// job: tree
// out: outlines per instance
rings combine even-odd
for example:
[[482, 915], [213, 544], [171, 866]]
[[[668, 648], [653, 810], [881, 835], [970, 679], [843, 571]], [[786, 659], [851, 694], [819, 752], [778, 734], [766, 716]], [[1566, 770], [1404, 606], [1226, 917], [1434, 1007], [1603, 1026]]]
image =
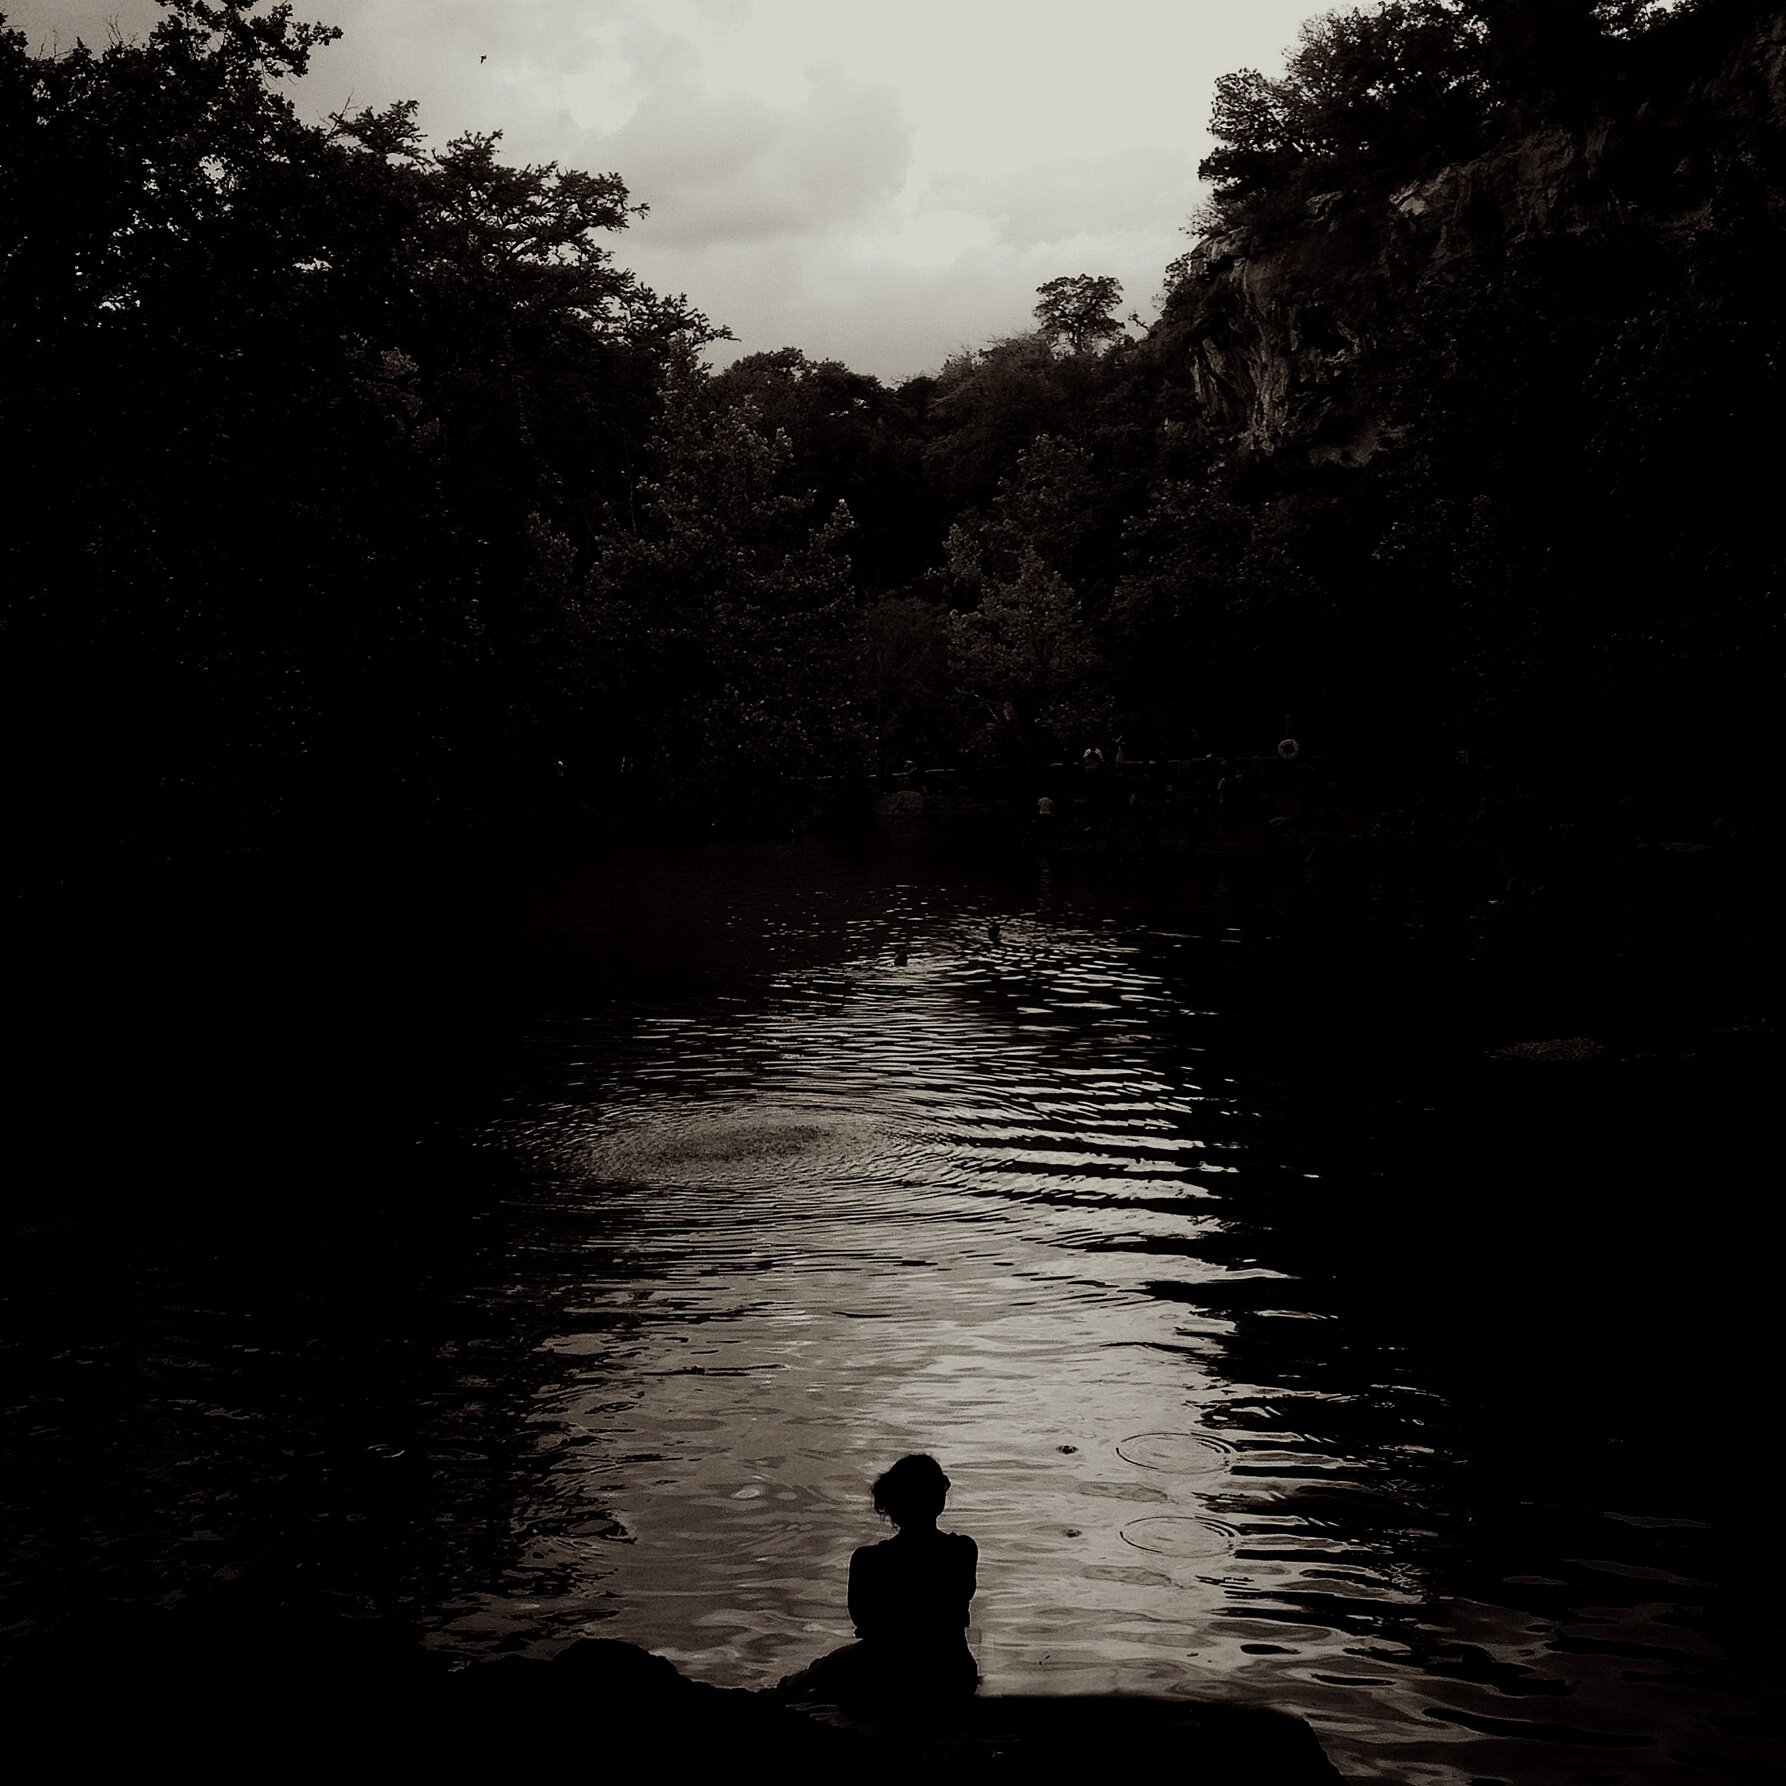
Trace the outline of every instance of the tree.
[[1098, 685], [1100, 665], [1071, 588], [1031, 550], [1024, 550], [1004, 576], [987, 576], [974, 556], [971, 537], [957, 529], [949, 539], [949, 572], [956, 585], [976, 590], [976, 606], [950, 614], [951, 669], [959, 689], [982, 710], [985, 736], [993, 748], [1029, 757], [1069, 742], [1081, 730], [1101, 728], [1107, 708]]
[[716, 376], [712, 389], [719, 400], [747, 405], [768, 433], [784, 432], [792, 453], [791, 474], [798, 486], [814, 491], [826, 513], [840, 501], [847, 505], [855, 525], [850, 554], [859, 587], [876, 594], [919, 575], [940, 548], [942, 527], [924, 486], [919, 422], [914, 410], [875, 379], [833, 360], [814, 360], [794, 347], [742, 356]]
[[1240, 201], [1288, 176], [1309, 153], [1298, 129], [1291, 102], [1282, 83], [1273, 83], [1257, 70], [1243, 69], [1217, 77], [1209, 129], [1218, 147], [1199, 164], [1198, 176], [1212, 184], [1217, 205], [1227, 214], [1233, 211]]
[[186, 852], [260, 841], [300, 824], [408, 826], [502, 793], [550, 761], [553, 679], [538, 667], [544, 642], [561, 630], [527, 546], [536, 514], [586, 551], [652, 421], [660, 368], [678, 340], [712, 333], [686, 305], [657, 299], [614, 263], [602, 239], [635, 213], [617, 176], [503, 165], [492, 136], [427, 148], [405, 103], [314, 128], [299, 121], [283, 88], [336, 33], [248, 0], [173, 0], [147, 39], [34, 57], [18, 33], [0, 33], [0, 418], [18, 460], [16, 521], [0, 541], [5, 749], [30, 793], [14, 815], [27, 857], [54, 864], [75, 851]]
[[1637, 42], [1667, 30], [1682, 11], [1657, 0], [1379, 0], [1374, 6], [1341, 8], [1306, 22], [1280, 76], [1242, 69], [1217, 80], [1210, 125], [1216, 146], [1198, 170], [1214, 187], [1215, 204], [1226, 224], [1280, 225], [1298, 219], [1302, 202], [1317, 192], [1354, 190], [1392, 180], [1404, 183], [1443, 163], [1473, 156], [1504, 121], [1568, 115], [1626, 65]]
[[859, 622], [844, 548], [852, 523], [841, 505], [824, 514], [791, 478], [792, 447], [785, 434], [767, 434], [750, 406], [723, 399], [707, 376], [685, 358], [668, 376], [662, 426], [633, 499], [631, 524], [602, 539], [580, 598], [585, 668], [585, 752], [624, 774], [624, 788], [654, 806], [738, 817], [775, 805], [787, 782], [854, 769], [864, 749], [863, 729], [850, 694], [858, 676]]
[[1081, 274], [1055, 278], [1037, 288], [1038, 301], [1034, 310], [1043, 338], [1071, 353], [1084, 354], [1123, 334], [1122, 326], [1114, 314], [1121, 301], [1121, 283], [1113, 277]]
[[934, 586], [942, 581], [933, 573], [911, 590], [886, 596], [868, 606], [863, 615], [864, 645], [861, 686], [864, 712], [883, 763], [954, 750], [960, 731], [950, 659], [951, 617]]
[[1216, 83], [1210, 126], [1217, 147], [1200, 165], [1199, 174], [1213, 184], [1216, 208], [1228, 222], [1294, 216], [1299, 201], [1317, 190], [1349, 190], [1385, 174], [1404, 181], [1431, 165], [1472, 152], [1480, 139], [1485, 107], [1483, 25], [1460, 0], [1384, 0], [1374, 7], [1341, 9], [1306, 22], [1279, 78], [1248, 69], [1221, 76]]
[[937, 499], [955, 513], [992, 502], [1002, 480], [1014, 475], [1020, 456], [1044, 435], [1084, 442], [1098, 432], [1101, 408], [1121, 379], [1122, 357], [1107, 354], [1062, 352], [1056, 341], [1039, 330], [995, 341], [983, 349], [958, 353], [945, 364], [929, 397], [928, 418], [933, 436], [924, 453]]
[[1269, 516], [1223, 492], [1207, 478], [1163, 481], [1125, 535], [1126, 572], [1114, 598], [1111, 631], [1121, 673], [1118, 691], [1126, 724], [1187, 754], [1193, 736], [1225, 747], [1250, 736], [1265, 717], [1293, 707], [1306, 711], [1310, 691], [1303, 664], [1321, 642], [1304, 636], [1316, 596]]
[[950, 616], [951, 667], [958, 687], [981, 716], [982, 734], [995, 750], [1029, 756], [1068, 744], [1079, 732], [1100, 726], [1107, 714], [1106, 673], [1073, 575], [1094, 520], [1096, 481], [1083, 451], [1045, 436], [1023, 453], [985, 514], [967, 514], [951, 531], [946, 546], [946, 575], [956, 609]]

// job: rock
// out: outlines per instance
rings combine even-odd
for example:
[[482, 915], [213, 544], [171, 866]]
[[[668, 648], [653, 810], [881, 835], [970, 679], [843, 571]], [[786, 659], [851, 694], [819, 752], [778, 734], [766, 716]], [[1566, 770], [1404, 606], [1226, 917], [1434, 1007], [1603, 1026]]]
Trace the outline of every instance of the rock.
[[1567, 1063], [1611, 1059], [1611, 1051], [1593, 1037], [1572, 1037], [1524, 1042], [1489, 1051], [1492, 1058], [1550, 1063]]
[[1181, 355], [1203, 419], [1260, 458], [1289, 454], [1311, 465], [1362, 466], [1397, 442], [1382, 406], [1373, 354], [1416, 294], [1522, 242], [1595, 239], [1617, 231], [1636, 213], [1648, 219], [1658, 254], [1670, 243], [1689, 247], [1707, 227], [1714, 188], [1683, 161], [1673, 181], [1657, 181], [1650, 151], [1678, 132], [1710, 146], [1701, 156], [1708, 168], [1742, 159], [1741, 147], [1724, 148], [1720, 132], [1786, 125], [1786, 18], [1775, 8], [1757, 8], [1757, 19], [1731, 62], [1696, 74], [1641, 116], [1619, 112], [1615, 94], [1606, 112], [1569, 126], [1547, 123], [1369, 202], [1331, 191], [1309, 196], [1294, 227], [1259, 234], [1232, 228], [1206, 235], [1193, 246], [1153, 339]]
[[1123, 1772], [1141, 1779], [1193, 1779], [1203, 1786], [1330, 1786], [1343, 1780], [1302, 1719], [1263, 1707], [1113, 1695], [1092, 1697], [992, 1696], [970, 1702], [956, 1728], [931, 1738], [920, 1750], [923, 1759], [950, 1776], [1036, 1779], [1102, 1776], [1119, 1756]]
[[688, 1679], [668, 1660], [629, 1643], [585, 1637], [550, 1657], [512, 1655], [462, 1666], [424, 1649], [405, 1626], [365, 1620], [292, 1619], [270, 1607], [230, 1627], [213, 1618], [144, 1611], [32, 1644], [0, 1674], [14, 1753], [52, 1745], [61, 1765], [75, 1769], [179, 1760], [183, 1772], [232, 1777], [307, 1768], [477, 1771], [570, 1767], [598, 1771], [640, 1767], [672, 1777], [766, 1773], [779, 1778], [903, 1782], [916, 1770], [997, 1778], [1061, 1778], [1064, 1767], [1104, 1772], [1113, 1760], [1214, 1786], [1314, 1786], [1340, 1779], [1304, 1721], [1274, 1710], [1182, 1700], [1111, 1697], [988, 1697], [895, 1724], [855, 1721], [827, 1708], [799, 1709], [766, 1692], [722, 1688]]

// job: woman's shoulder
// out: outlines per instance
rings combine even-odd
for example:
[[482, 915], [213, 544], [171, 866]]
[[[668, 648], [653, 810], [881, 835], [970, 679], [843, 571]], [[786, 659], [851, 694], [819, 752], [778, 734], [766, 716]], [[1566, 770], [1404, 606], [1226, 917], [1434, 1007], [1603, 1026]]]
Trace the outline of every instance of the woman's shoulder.
[[916, 1548], [922, 1550], [938, 1549], [961, 1558], [977, 1558], [978, 1546], [967, 1534], [940, 1530], [935, 1530], [921, 1536], [902, 1534], [871, 1544], [858, 1547], [852, 1554], [852, 1564], [870, 1564], [884, 1558], [889, 1560], [908, 1555]]

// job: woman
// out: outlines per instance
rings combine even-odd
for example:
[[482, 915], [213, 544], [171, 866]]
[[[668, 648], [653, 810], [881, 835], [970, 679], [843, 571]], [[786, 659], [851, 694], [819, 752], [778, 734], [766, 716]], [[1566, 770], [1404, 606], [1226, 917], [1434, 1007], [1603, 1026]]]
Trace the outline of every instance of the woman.
[[919, 1453], [902, 1458], [873, 1484], [873, 1504], [896, 1528], [892, 1538], [855, 1550], [849, 1571], [848, 1610], [859, 1641], [825, 1657], [780, 1685], [785, 1698], [824, 1700], [852, 1710], [902, 1710], [971, 1696], [978, 1684], [978, 1669], [966, 1640], [970, 1604], [977, 1587], [977, 1546], [969, 1536], [937, 1529], [951, 1482], [933, 1457]]

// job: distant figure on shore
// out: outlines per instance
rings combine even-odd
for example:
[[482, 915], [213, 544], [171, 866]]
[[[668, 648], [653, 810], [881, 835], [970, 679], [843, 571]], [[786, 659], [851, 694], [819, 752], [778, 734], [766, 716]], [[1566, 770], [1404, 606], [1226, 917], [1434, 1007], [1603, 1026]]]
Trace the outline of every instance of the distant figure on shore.
[[969, 1536], [937, 1529], [951, 1482], [933, 1457], [916, 1453], [900, 1459], [873, 1484], [873, 1506], [895, 1524], [894, 1537], [854, 1551], [849, 1569], [848, 1610], [859, 1641], [833, 1652], [779, 1684], [778, 1696], [794, 1700], [818, 1700], [868, 1714], [916, 1711], [971, 1697], [978, 1685], [978, 1668], [966, 1640], [970, 1603], [977, 1589], [977, 1545]]

